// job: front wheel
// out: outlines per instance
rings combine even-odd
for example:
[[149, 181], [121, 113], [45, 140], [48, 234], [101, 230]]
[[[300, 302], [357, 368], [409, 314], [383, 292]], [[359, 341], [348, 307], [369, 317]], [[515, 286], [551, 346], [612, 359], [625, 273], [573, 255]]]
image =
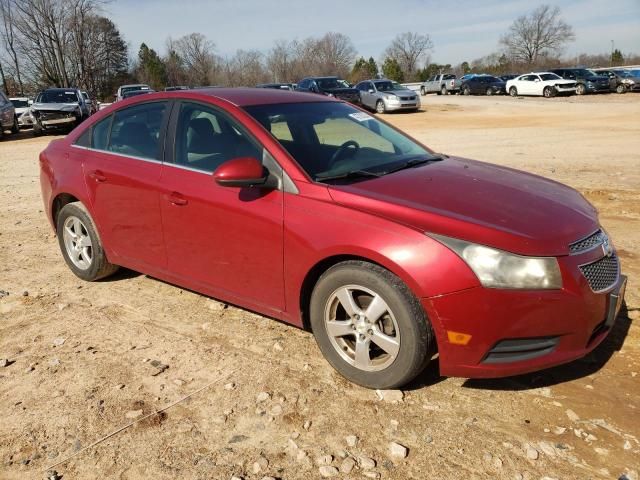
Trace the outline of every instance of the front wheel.
[[467, 86], [466, 85], [463, 89], [463, 93], [465, 96], [469, 96], [471, 93], [470, 88]]
[[576, 94], [579, 95], [584, 95], [586, 92], [586, 88], [584, 84], [578, 84], [576, 88]]
[[519, 96], [518, 95], [517, 88], [515, 87], [511, 87], [509, 90], [509, 92], [510, 96], [515, 97]]
[[19, 133], [19, 124], [17, 116], [14, 116], [14, 119], [11, 131], [14, 134]]
[[102, 243], [92, 218], [84, 205], [79, 202], [73, 202], [64, 206], [59, 213], [56, 222], [56, 230], [61, 251], [67, 264], [76, 276], [87, 281], [94, 281], [109, 276], [118, 270], [118, 266], [111, 264], [108, 260], [104, 251]]
[[543, 96], [546, 98], [550, 98], [554, 96], [555, 94], [555, 90], [551, 87], [548, 86], [544, 88], [543, 92]]
[[384, 114], [386, 112], [386, 108], [384, 103], [382, 100], [378, 100], [376, 104], [376, 112], [380, 114]]
[[619, 95], [620, 94], [626, 93], [626, 88], [624, 84], [618, 84], [616, 87], [616, 91]]
[[424, 369], [434, 352], [435, 342], [428, 319], [418, 300], [398, 277], [380, 266], [362, 261], [346, 261], [333, 266], [322, 275], [313, 291], [310, 304], [310, 322], [318, 346], [329, 363], [342, 375], [349, 380], [365, 387], [385, 389], [400, 387], [413, 379]]
[[486, 95], [488, 96], [492, 96], [494, 93], [493, 89], [489, 88], [486, 91]]

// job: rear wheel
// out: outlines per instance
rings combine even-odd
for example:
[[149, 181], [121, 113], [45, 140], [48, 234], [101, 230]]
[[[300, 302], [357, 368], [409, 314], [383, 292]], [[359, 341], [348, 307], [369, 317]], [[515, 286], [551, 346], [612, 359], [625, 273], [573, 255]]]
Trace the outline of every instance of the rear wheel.
[[87, 281], [94, 281], [109, 276], [118, 270], [118, 266], [112, 264], [108, 261], [95, 225], [89, 213], [83, 204], [79, 202], [73, 202], [64, 206], [59, 213], [56, 222], [56, 228], [59, 244], [66, 263], [76, 276]]
[[548, 86], [544, 88], [543, 92], [543, 96], [546, 98], [550, 98], [554, 96], [555, 94], [555, 90], [551, 87]]
[[509, 90], [509, 92], [510, 96], [515, 97], [519, 96], [518, 95], [517, 88], [514, 86], [512, 86]]
[[465, 86], [462, 91], [464, 95], [465, 95], [467, 96], [471, 94], [471, 91], [469, 87], [467, 86]]
[[310, 306], [310, 318], [313, 332], [319, 347], [325, 357], [338, 372], [352, 382], [371, 388], [397, 388], [409, 382], [422, 371], [430, 359], [434, 349], [435, 343], [428, 319], [418, 300], [398, 277], [380, 266], [362, 261], [348, 261], [335, 265], [323, 274], [317, 283], [312, 294]]
[[424, 96], [426, 95], [426, 89], [423, 87], [421, 87], [420, 90], [421, 95]]
[[382, 100], [378, 100], [376, 103], [376, 112], [380, 114], [384, 114], [386, 112], [386, 108], [384, 103]]
[[576, 94], [579, 95], [584, 95], [586, 92], [586, 88], [584, 84], [578, 84], [576, 88]]
[[442, 86], [441, 89], [441, 95], [447, 95], [448, 93], [448, 92], [445, 86]]

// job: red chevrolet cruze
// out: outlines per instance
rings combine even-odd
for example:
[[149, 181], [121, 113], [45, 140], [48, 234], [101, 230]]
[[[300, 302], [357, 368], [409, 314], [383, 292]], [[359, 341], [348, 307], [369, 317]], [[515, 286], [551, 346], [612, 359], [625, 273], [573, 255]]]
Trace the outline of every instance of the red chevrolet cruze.
[[93, 282], [123, 266], [311, 330], [327, 360], [345, 377], [367, 387], [386, 388], [402, 386], [421, 372], [437, 351], [442, 375], [473, 377], [496, 377], [528, 372], [580, 358], [597, 346], [608, 334], [622, 302], [625, 284], [616, 253], [592, 206], [576, 191], [553, 181], [511, 169], [435, 153], [389, 125], [351, 105], [327, 97], [264, 89], [216, 89], [152, 94], [120, 102], [94, 115], [64, 139], [53, 141], [40, 156], [42, 195], [67, 265], [78, 277]]

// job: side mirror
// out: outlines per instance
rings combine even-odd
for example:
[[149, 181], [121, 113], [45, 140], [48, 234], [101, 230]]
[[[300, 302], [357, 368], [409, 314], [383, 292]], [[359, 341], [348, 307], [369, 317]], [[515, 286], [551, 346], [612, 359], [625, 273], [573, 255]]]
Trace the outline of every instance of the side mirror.
[[369, 93], [373, 94], [374, 93], [375, 93], [373, 89], [369, 89], [368, 92]]
[[239, 157], [227, 161], [220, 165], [213, 173], [213, 178], [219, 185], [227, 187], [239, 187], [268, 186], [267, 181], [269, 177], [269, 173], [258, 160], [252, 157]]

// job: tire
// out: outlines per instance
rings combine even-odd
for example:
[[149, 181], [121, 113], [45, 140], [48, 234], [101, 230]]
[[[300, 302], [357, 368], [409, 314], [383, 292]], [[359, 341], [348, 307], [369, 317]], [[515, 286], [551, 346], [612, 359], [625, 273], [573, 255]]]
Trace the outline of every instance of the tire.
[[[411, 381], [426, 367], [435, 349], [435, 341], [430, 324], [422, 307], [417, 299], [397, 276], [377, 265], [362, 261], [346, 261], [331, 267], [319, 279], [312, 293], [310, 304], [310, 322], [318, 346], [329, 363], [343, 376], [352, 382], [366, 387], [384, 389], [397, 388]], [[367, 307], [375, 303], [379, 314], [372, 321], [366, 318]], [[364, 355], [356, 359], [356, 344], [363, 346]], [[352, 315], [348, 314], [341, 298], [351, 305]], [[375, 341], [385, 344], [384, 349]], [[331, 323], [333, 332], [329, 333]], [[361, 343], [356, 336], [362, 339]]]
[[20, 130], [17, 116], [14, 115], [14, 121], [11, 130], [12, 133], [15, 134], [19, 133]]
[[36, 120], [33, 124], [32, 135], [35, 137], [39, 136], [43, 134], [43, 128], [39, 125], [37, 121]]
[[462, 91], [463, 95], [468, 96], [471, 94], [470, 88], [467, 86], [465, 86]]
[[386, 113], [386, 108], [384, 103], [382, 100], [378, 100], [376, 103], [376, 107], [375, 109], [377, 113], [382, 114]]
[[626, 93], [627, 90], [624, 84], [618, 84], [616, 87], [616, 93], [621, 94], [622, 94]]
[[447, 95], [448, 93], [448, 89], [447, 91], [446, 86], [442, 86], [440, 91], [441, 93], [441, 95]]
[[553, 88], [548, 86], [543, 89], [543, 96], [546, 98], [551, 98], [555, 96], [555, 92]]
[[56, 230], [61, 251], [66, 263], [75, 275], [86, 281], [95, 281], [115, 273], [119, 267], [110, 263], [107, 258], [95, 225], [85, 206], [80, 202], [74, 202], [66, 205], [60, 210], [56, 222]]
[[586, 93], [586, 88], [584, 84], [578, 84], [576, 88], [576, 94], [579, 95], [585, 95]]
[[492, 96], [494, 93], [493, 89], [489, 88], [485, 92], [487, 96]]
[[425, 96], [426, 95], [426, 91], [424, 87], [421, 87], [420, 92], [421, 96]]
[[517, 88], [514, 86], [513, 86], [509, 89], [509, 93], [511, 97], [517, 97], [518, 95]]

